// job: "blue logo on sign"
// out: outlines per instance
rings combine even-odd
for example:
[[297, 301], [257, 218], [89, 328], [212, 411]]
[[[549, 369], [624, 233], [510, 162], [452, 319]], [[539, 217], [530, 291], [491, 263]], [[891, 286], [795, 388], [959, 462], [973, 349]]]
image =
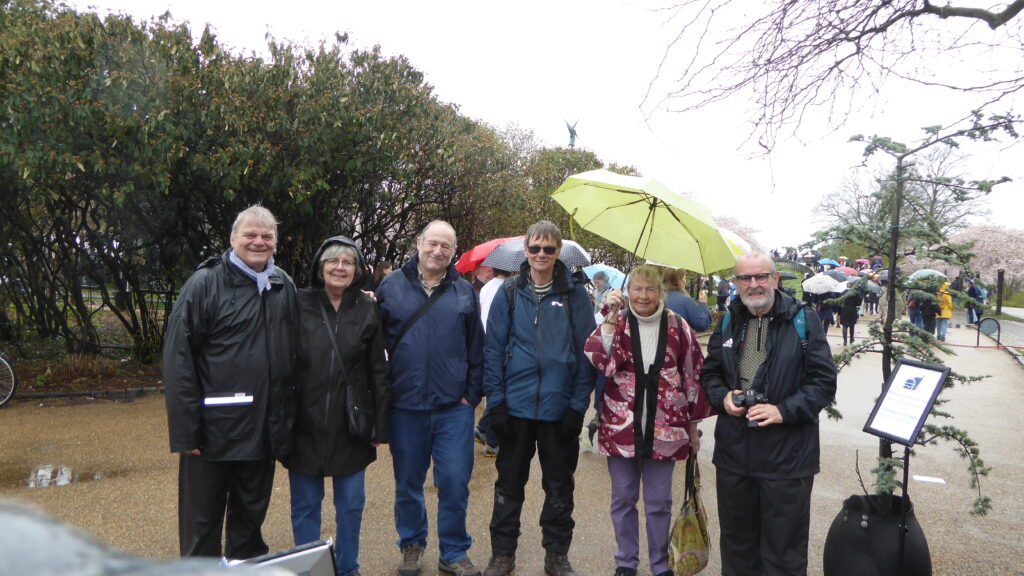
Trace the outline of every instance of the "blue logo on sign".
[[923, 377], [913, 377], [906, 380], [904, 384], [904, 388], [908, 390], [916, 390], [919, 385], [923, 379]]

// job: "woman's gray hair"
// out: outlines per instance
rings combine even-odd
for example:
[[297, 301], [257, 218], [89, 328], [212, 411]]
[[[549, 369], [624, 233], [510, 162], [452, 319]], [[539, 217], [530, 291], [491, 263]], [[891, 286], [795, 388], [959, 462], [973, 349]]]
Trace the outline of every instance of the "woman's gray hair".
[[353, 284], [360, 280], [363, 271], [360, 262], [360, 258], [355, 249], [347, 245], [339, 243], [334, 243], [326, 247], [321, 255], [320, 259], [321, 265], [318, 272], [320, 278], [323, 278], [323, 262], [344, 255], [351, 257], [356, 262], [353, 280]]
[[665, 306], [667, 294], [662, 282], [662, 273], [652, 265], [645, 264], [636, 267], [631, 270], [627, 278], [626, 285], [626, 296], [628, 296], [629, 289], [635, 279], [642, 279], [647, 281], [658, 288], [658, 296], [660, 304]]

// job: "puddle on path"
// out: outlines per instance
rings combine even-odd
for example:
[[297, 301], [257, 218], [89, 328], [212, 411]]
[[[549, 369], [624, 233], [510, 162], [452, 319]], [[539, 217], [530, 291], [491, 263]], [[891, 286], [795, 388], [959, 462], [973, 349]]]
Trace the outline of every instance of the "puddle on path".
[[67, 466], [46, 464], [33, 466], [29, 471], [25, 467], [13, 466], [0, 467], [0, 487], [17, 487], [40, 488], [65, 486], [74, 483], [98, 481], [123, 475], [127, 471], [119, 470], [95, 470], [77, 469]]

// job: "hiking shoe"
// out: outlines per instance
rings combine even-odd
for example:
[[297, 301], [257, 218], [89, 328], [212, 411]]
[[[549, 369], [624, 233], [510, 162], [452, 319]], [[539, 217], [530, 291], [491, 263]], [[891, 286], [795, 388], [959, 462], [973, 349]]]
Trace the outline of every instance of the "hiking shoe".
[[544, 569], [546, 576], [578, 576], [573, 569], [567, 555], [563, 554], [558, 554], [546, 552], [544, 562]]
[[474, 427], [474, 441], [479, 444], [487, 446], [485, 434], [478, 427]]
[[487, 567], [483, 572], [483, 576], [510, 576], [514, 574], [515, 568], [515, 560], [514, 556], [492, 556]]
[[439, 572], [456, 576], [480, 576], [480, 572], [472, 563], [467, 556], [461, 560], [452, 563], [448, 563], [440, 560], [438, 564], [438, 568]]
[[[637, 572], [635, 569], [633, 569], [622, 567], [617, 567], [614, 576], [636, 576]], [[671, 571], [669, 574], [671, 575]]]
[[486, 444], [482, 454], [486, 457], [493, 458], [497, 456], [498, 451], [498, 447], [493, 447]]
[[416, 543], [401, 548], [402, 557], [402, 561], [397, 570], [399, 576], [419, 576], [421, 572], [420, 562], [424, 551], [424, 545]]

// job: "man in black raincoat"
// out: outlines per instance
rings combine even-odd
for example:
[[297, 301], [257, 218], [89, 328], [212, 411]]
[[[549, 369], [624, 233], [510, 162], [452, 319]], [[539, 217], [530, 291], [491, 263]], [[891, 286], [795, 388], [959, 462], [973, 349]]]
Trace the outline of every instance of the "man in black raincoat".
[[[269, 506], [276, 458], [288, 451], [290, 430], [287, 407], [296, 341], [296, 289], [290, 277], [272, 263], [277, 237], [277, 222], [267, 209], [254, 205], [237, 215], [230, 237], [231, 249], [221, 256], [206, 260], [183, 286], [168, 321], [163, 352], [165, 389], [171, 451], [180, 454], [179, 481], [179, 532], [181, 556], [224, 556], [234, 559], [250, 558], [269, 552], [260, 530]], [[221, 545], [225, 514], [227, 536], [224, 550]]]
[[[811, 496], [814, 475], [819, 472], [818, 415], [836, 396], [837, 373], [823, 329], [815, 311], [781, 291], [773, 261], [766, 254], [750, 252], [739, 257], [734, 270], [738, 296], [729, 307], [728, 323], [713, 330], [708, 346], [708, 355], [701, 371], [701, 384], [717, 414], [714, 457], [720, 530], [720, 545], [723, 576], [806, 575]], [[737, 405], [734, 396], [750, 400]], [[762, 395], [754, 401], [748, 393]]]

